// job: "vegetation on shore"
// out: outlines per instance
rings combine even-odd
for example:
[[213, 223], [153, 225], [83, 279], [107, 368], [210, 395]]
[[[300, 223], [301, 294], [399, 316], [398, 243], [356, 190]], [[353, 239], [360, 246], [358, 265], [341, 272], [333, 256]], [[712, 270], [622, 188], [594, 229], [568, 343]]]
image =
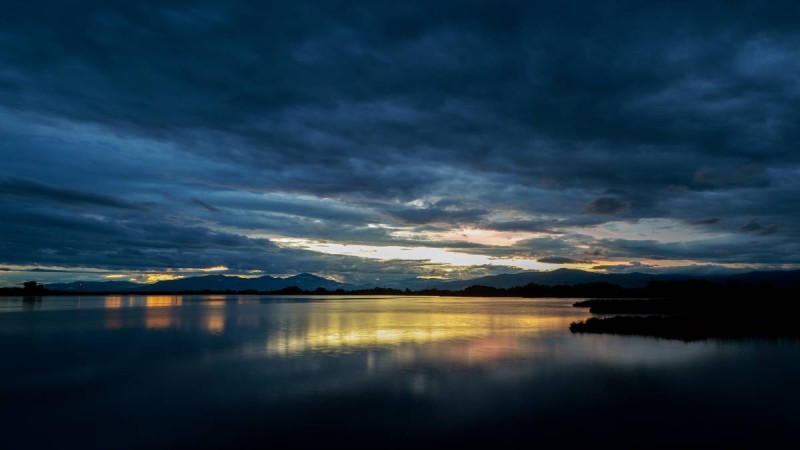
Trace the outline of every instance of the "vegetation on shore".
[[[66, 295], [72, 296], [105, 295], [208, 295], [212, 294], [241, 295], [415, 295], [438, 296], [492, 297], [567, 298], [600, 298], [608, 300], [589, 300], [575, 305], [594, 308], [623, 307], [627, 309], [635, 307], [649, 309], [641, 312], [658, 312], [649, 310], [679, 307], [683, 304], [673, 300], [678, 299], [697, 304], [693, 299], [718, 299], [727, 301], [737, 298], [794, 298], [800, 294], [800, 289], [777, 289], [765, 284], [754, 285], [720, 284], [699, 280], [651, 282], [646, 286], [639, 288], [625, 288], [607, 283], [589, 283], [569, 285], [547, 285], [531, 283], [524, 286], [505, 288], [475, 285], [459, 290], [432, 289], [406, 290], [378, 287], [367, 289], [324, 289], [304, 290], [296, 286], [292, 286], [270, 291], [246, 290], [192, 290], [80, 292], [51, 290], [34, 281], [26, 282], [23, 287], [0, 288], [0, 296], [41, 295], [53, 296]], [[644, 304], [633, 299], [657, 299]], [[663, 299], [670, 299], [669, 303], [663, 303]], [[602, 311], [608, 313], [627, 311]]]
[[574, 303], [575, 307], [589, 308], [591, 313], [602, 315], [616, 315], [611, 317], [592, 318], [571, 324], [570, 331], [577, 333], [594, 333], [648, 336], [688, 341], [713, 338], [731, 339], [752, 337], [785, 338], [799, 338], [800, 334], [796, 319], [800, 313], [799, 291], [795, 289], [773, 289], [768, 286], [717, 286], [715, 290], [703, 284], [694, 289], [678, 289], [674, 286], [669, 286], [664, 289], [652, 289], [658, 298], [623, 298], [593, 299]]
[[42, 285], [35, 282], [29, 282], [34, 284], [32, 289], [26, 282], [26, 288], [0, 288], [0, 296], [41, 295], [55, 296], [76, 295], [197, 295], [225, 294], [230, 295], [414, 295], [437, 296], [457, 296], [478, 297], [482, 296], [499, 297], [549, 297], [572, 298], [595, 296], [625, 296], [626, 290], [618, 286], [605, 283], [594, 283], [571, 285], [558, 285], [554, 286], [533, 284], [510, 288], [498, 288], [486, 286], [473, 286], [460, 290], [426, 289], [419, 290], [384, 288], [380, 287], [350, 290], [341, 289], [331, 290], [323, 288], [312, 290], [304, 290], [294, 286], [272, 291], [242, 290], [194, 290], [172, 291], [119, 291], [97, 292], [83, 292], [48, 290]]
[[606, 318], [593, 318], [571, 324], [569, 329], [575, 333], [585, 333], [645, 336], [690, 341], [712, 339], [773, 338], [800, 338], [800, 331], [795, 318], [776, 313], [772, 316], [732, 316], [722, 315], [718, 317], [662, 316], [617, 316]]

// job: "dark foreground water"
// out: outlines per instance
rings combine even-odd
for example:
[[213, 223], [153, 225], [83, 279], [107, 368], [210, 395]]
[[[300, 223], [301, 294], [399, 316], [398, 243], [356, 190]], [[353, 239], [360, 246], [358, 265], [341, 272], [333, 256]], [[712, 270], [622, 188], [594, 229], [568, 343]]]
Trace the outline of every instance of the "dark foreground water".
[[483, 444], [490, 448], [795, 448], [800, 422], [800, 346], [796, 341], [680, 342], [648, 338], [569, 334], [569, 323], [587, 316], [586, 310], [572, 308], [569, 299], [330, 297], [317, 298], [148, 296], [126, 297], [0, 299], [0, 449], [76, 448], [85, 449], [236, 448], [387, 448], [456, 447]]

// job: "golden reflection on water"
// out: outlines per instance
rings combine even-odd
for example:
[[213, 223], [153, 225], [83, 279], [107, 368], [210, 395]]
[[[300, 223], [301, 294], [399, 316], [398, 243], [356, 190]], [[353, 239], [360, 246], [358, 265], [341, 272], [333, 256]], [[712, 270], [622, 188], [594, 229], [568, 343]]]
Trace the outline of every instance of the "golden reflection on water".
[[[218, 335], [227, 334], [243, 346], [232, 354], [254, 357], [273, 356], [279, 358], [312, 355], [333, 355], [364, 352], [369, 372], [393, 364], [444, 363], [487, 366], [501, 361], [530, 359], [535, 356], [555, 361], [567, 359], [592, 360], [624, 365], [693, 362], [720, 351], [720, 343], [714, 342], [685, 344], [680, 342], [616, 336], [571, 335], [568, 324], [591, 316], [585, 309], [571, 307], [576, 299], [533, 299], [375, 296], [364, 297], [332, 296], [307, 298], [242, 296], [123, 295], [102, 297], [88, 296], [45, 298], [32, 305], [41, 310], [103, 309], [100, 325], [107, 330], [142, 329], [163, 331], [169, 329]], [[0, 300], [2, 313], [29, 309], [22, 297]], [[55, 321], [53, 327], [76, 327], [73, 321]]]
[[214, 296], [204, 297], [203, 304], [205, 308], [205, 315], [203, 323], [204, 330], [212, 334], [220, 334], [224, 332], [225, 328], [226, 308], [228, 297], [216, 295], [218, 296]]
[[147, 310], [145, 317], [145, 327], [149, 329], [165, 329], [180, 326], [180, 318], [175, 316], [171, 313], [157, 310]]
[[103, 305], [106, 310], [103, 324], [106, 329], [118, 329], [122, 328], [122, 321], [121, 321], [119, 309], [123, 307], [123, 297], [119, 296], [105, 296]]
[[104, 298], [104, 308], [108, 309], [112, 309], [121, 308], [123, 305], [123, 298], [120, 296], [108, 296]]
[[145, 297], [145, 306], [149, 308], [156, 307], [179, 306], [183, 304], [183, 298], [180, 296], [169, 296], [161, 295], [159, 296], [149, 296]]
[[213, 315], [209, 315], [206, 319], [205, 324], [205, 330], [213, 334], [219, 334], [223, 332], [225, 327], [225, 321], [224, 314], [217, 314]]
[[181, 323], [181, 316], [173, 310], [169, 309], [161, 310], [160, 308], [175, 306], [179, 306], [183, 304], [183, 299], [179, 296], [146, 296], [143, 304], [147, 307], [145, 314], [145, 327], [149, 329], [165, 329], [175, 327], [179, 327]]
[[[126, 325], [121, 308], [132, 306], [145, 307], [140, 319], [147, 329], [158, 330], [177, 328], [199, 329], [211, 334], [223, 334], [227, 325], [255, 333], [260, 353], [270, 356], [289, 357], [312, 353], [341, 354], [364, 350], [393, 349], [394, 359], [403, 360], [407, 350], [409, 359], [420, 358], [420, 348], [431, 358], [469, 364], [482, 364], [531, 352], [522, 339], [554, 333], [563, 333], [576, 317], [547, 310], [547, 303], [521, 299], [383, 298], [365, 300], [336, 298], [307, 302], [290, 300], [276, 303], [259, 303], [257, 299], [209, 296], [187, 301], [181, 296], [109, 296], [104, 299], [105, 314], [104, 327], [113, 329], [137, 325], [129, 319]], [[197, 305], [189, 309], [175, 307], [183, 305]], [[226, 323], [229, 314], [231, 323]]]
[[388, 310], [372, 312], [348, 311], [332, 311], [311, 315], [302, 323], [289, 321], [282, 323], [279, 331], [269, 335], [265, 344], [267, 354], [279, 356], [291, 356], [309, 352], [332, 353], [347, 353], [355, 350], [453, 342], [460, 343], [442, 356], [451, 359], [466, 360], [477, 363], [511, 355], [519, 351], [519, 338], [535, 336], [550, 332], [563, 332], [574, 318], [539, 315], [533, 310], [527, 314], [496, 314], [485, 311], [446, 313], [448, 305], [443, 302], [442, 308], [425, 308], [418, 311], [396, 311]]
[[[184, 305], [184, 299], [180, 296], [147, 296], [144, 301], [144, 305], [147, 309], [145, 313], [145, 327], [149, 329], [159, 329], [178, 328], [191, 320], [185, 316], [180, 309], [166, 308]], [[195, 325], [212, 334], [221, 334], [225, 328], [225, 314], [226, 298], [222, 296], [208, 296], [198, 303], [203, 307], [199, 322], [194, 322]]]

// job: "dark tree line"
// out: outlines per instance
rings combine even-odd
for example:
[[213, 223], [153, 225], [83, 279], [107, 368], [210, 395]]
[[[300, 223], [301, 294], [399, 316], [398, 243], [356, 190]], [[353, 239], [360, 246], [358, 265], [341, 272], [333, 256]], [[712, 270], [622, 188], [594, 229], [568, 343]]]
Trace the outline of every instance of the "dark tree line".
[[[654, 281], [643, 287], [627, 288], [607, 283], [593, 283], [570, 285], [542, 285], [533, 283], [523, 286], [507, 288], [474, 285], [461, 290], [421, 289], [417, 290], [377, 287], [368, 289], [348, 290], [341, 289], [331, 290], [320, 288], [313, 290], [304, 290], [296, 286], [287, 287], [280, 290], [268, 291], [245, 290], [241, 291], [228, 290], [164, 291], [119, 291], [80, 293], [86, 295], [131, 294], [136, 295], [173, 294], [288, 295], [416, 295], [439, 296], [490, 297], [527, 297], [531, 298], [544, 297], [573, 298], [673, 298], [689, 299], [696, 298], [707, 299], [711, 298], [728, 299], [755, 298], [792, 298], [800, 294], [799, 289], [778, 289], [766, 284], [721, 284], [700, 280], [687, 280], [683, 281]], [[0, 288], [0, 295], [76, 295], [74, 291], [50, 291], [43, 285], [34, 281], [24, 282], [22, 288]]]

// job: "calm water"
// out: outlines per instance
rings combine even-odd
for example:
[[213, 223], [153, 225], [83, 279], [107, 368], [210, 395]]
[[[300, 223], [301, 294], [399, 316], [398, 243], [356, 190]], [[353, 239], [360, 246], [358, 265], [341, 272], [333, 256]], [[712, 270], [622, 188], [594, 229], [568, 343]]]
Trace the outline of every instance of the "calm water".
[[481, 443], [501, 447], [575, 448], [591, 445], [595, 448], [770, 448], [793, 442], [800, 427], [800, 344], [794, 341], [680, 342], [634, 337], [571, 335], [567, 325], [588, 315], [564, 299], [336, 297], [309, 298], [185, 296], [0, 299], [0, 449], [57, 448], [106, 449], [312, 447], [445, 447]]

